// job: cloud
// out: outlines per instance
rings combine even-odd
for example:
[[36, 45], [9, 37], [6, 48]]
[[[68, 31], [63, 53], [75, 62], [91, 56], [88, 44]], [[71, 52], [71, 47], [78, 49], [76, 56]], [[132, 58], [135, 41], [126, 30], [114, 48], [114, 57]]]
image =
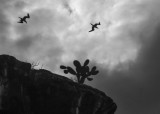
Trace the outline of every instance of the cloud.
[[[153, 14], [152, 12], [156, 11], [154, 5], [150, 5], [150, 1], [134, 1], [130, 2], [129, 0], [120, 1], [116, 1], [111, 3], [107, 1], [102, 1], [105, 3], [97, 2], [92, 2], [88, 0], [86, 1], [80, 1], [72, 2], [70, 7], [74, 9], [72, 16], [77, 20], [73, 25], [70, 31], [66, 30], [66, 35], [62, 42], [66, 49], [67, 53], [62, 58], [66, 60], [73, 58], [78, 58], [79, 56], [84, 54], [84, 58], [88, 58], [106, 66], [111, 70], [116, 69], [121, 69], [126, 68], [126, 66], [131, 63], [136, 62], [138, 55], [140, 52], [142, 47], [146, 45], [152, 41], [153, 30], [156, 28], [158, 16], [158, 12]], [[88, 24], [91, 22], [95, 22], [100, 20], [102, 24], [99, 31], [98, 30], [90, 34], [86, 32], [90, 29]], [[157, 0], [152, 2], [157, 6]], [[94, 5], [96, 7], [90, 7]], [[108, 3], [111, 5], [106, 5]], [[119, 67], [117, 68], [117, 66], [121, 66]], [[70, 56], [73, 55], [73, 57]]]
[[[128, 0], [119, 1], [115, 1], [105, 0], [92, 2], [91, 0], [85, 0], [87, 1], [79, 0], [75, 1], [73, 0], [67, 1], [63, 0], [59, 1], [55, 0], [54, 1], [48, 0], [44, 3], [42, 0], [30, 1], [23, 1], [16, 0], [4, 2], [5, 8], [1, 9], [2, 14], [1, 19], [2, 24], [1, 31], [4, 35], [0, 38], [9, 40], [9, 41], [5, 43], [7, 47], [15, 47], [9, 51], [23, 49], [27, 51], [32, 52], [31, 50], [35, 50], [40, 44], [43, 45], [42, 39], [46, 39], [53, 43], [46, 46], [41, 46], [44, 50], [49, 48], [52, 49], [55, 42], [59, 44], [55, 48], [59, 50], [63, 50], [59, 58], [59, 63], [68, 63], [76, 59], [80, 59], [84, 61], [87, 58], [97, 62], [97, 63], [106, 67], [110, 70], [121, 70], [128, 69], [129, 65], [136, 62], [140, 52], [144, 45], [148, 45], [154, 40], [150, 37], [155, 33], [153, 31], [156, 27], [159, 17], [159, 12], [157, 12], [157, 8], [160, 3], [156, 0], [152, 0], [152, 5], [150, 0], [145, 1], [143, 0], [139, 1], [135, 0], [131, 2]], [[17, 23], [18, 17], [24, 15], [29, 12], [32, 17], [28, 20], [28, 24], [21, 24], [21, 25]], [[93, 23], [101, 21], [101, 26], [95, 31], [91, 33], [87, 32], [90, 30], [90, 23]], [[39, 58], [31, 54], [31, 58]], [[4, 36], [7, 38], [3, 38]]]
[[[44, 3], [42, 0], [28, 1], [23, 1], [16, 0], [12, 1], [3, 2], [6, 8], [1, 9], [2, 14], [1, 19], [2, 26], [0, 31], [4, 34], [1, 39], [10, 40], [4, 44], [8, 47], [14, 47], [9, 50], [11, 53], [13, 48], [18, 54], [18, 50], [25, 50], [31, 52], [37, 48], [50, 49], [54, 48], [58, 50], [62, 50], [63, 53], [56, 56], [60, 56], [59, 63], [68, 63], [76, 59], [80, 59], [84, 61], [87, 58], [97, 62], [98, 64], [102, 65], [110, 70], [121, 70], [128, 69], [129, 65], [136, 62], [138, 57], [141, 52], [142, 48], [151, 43], [154, 39], [150, 37], [155, 33], [153, 31], [156, 27], [158, 22], [159, 16], [159, 12], [157, 12], [157, 8], [159, 4], [158, 0], [146, 1], [142, 0], [140, 1], [134, 0], [131, 2], [128, 0], [115, 1], [105, 0], [92, 2], [91, 0], [85, 0], [87, 1], [79, 0], [76, 1], [72, 0], [67, 1], [63, 0], [58, 1], [56, 0], [52, 1], [48, 0]], [[18, 17], [24, 15], [29, 12], [32, 17], [28, 20], [28, 24], [21, 24], [21, 25], [17, 23]], [[90, 23], [100, 22], [101, 22], [101, 26], [95, 31], [91, 33], [87, 32], [91, 29]], [[46, 46], [38, 46], [43, 44], [43, 42], [46, 38], [50, 43]], [[40, 57], [31, 54], [29, 58], [35, 58], [35, 60]], [[52, 46], [56, 43], [56, 47]], [[2, 38], [5, 36], [7, 38]], [[22, 51], [22, 55], [24, 54]]]

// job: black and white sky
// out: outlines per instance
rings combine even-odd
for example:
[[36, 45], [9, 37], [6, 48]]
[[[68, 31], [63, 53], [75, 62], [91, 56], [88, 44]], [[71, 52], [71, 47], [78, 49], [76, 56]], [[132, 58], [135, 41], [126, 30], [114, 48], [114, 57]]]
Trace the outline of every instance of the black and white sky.
[[[103, 91], [115, 101], [118, 106], [118, 108], [115, 114], [160, 114], [160, 45], [160, 0], [0, 0], [0, 54], [7, 54], [15, 56], [17, 59], [28, 62], [40, 62], [39, 68], [43, 65], [43, 68], [50, 70], [55, 73], [63, 74], [59, 67], [61, 64], [66, 65], [72, 65], [72, 61], [76, 59], [82, 62], [87, 59], [90, 59], [92, 65], [96, 65], [100, 73], [96, 76], [92, 82], [86, 82], [90, 85]], [[31, 17], [26, 24], [16, 23], [19, 21], [19, 17], [25, 16], [29, 12]], [[90, 23], [95, 23], [101, 21], [101, 26], [93, 32], [88, 32], [91, 28]]]

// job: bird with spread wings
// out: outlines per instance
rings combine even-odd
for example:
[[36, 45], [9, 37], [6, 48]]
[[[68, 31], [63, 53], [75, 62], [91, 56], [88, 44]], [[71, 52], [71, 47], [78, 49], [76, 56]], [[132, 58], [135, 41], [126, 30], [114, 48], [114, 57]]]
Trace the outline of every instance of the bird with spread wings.
[[101, 25], [100, 22], [95, 24], [90, 24], [92, 25], [92, 29], [88, 32], [91, 32], [95, 30], [96, 27], [98, 29], [97, 25]]
[[19, 17], [20, 19], [21, 20], [17, 23], [23, 23], [23, 22], [27, 23], [26, 19], [29, 18], [30, 18], [29, 12], [26, 17], [25, 15], [23, 18]]

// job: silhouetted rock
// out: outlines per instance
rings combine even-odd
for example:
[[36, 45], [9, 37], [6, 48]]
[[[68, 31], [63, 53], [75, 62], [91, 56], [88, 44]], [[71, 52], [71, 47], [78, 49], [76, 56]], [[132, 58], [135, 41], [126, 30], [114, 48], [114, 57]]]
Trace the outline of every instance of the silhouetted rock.
[[58, 75], [44, 69], [34, 70], [36, 69], [31, 69], [31, 64], [29, 63], [22, 62], [11, 56], [7, 55], [0, 55], [0, 85], [1, 83], [0, 90], [0, 114], [114, 114], [117, 107], [110, 97], [107, 96], [102, 92], [96, 89], [86, 85], [76, 83], [69, 79], [63, 76]]

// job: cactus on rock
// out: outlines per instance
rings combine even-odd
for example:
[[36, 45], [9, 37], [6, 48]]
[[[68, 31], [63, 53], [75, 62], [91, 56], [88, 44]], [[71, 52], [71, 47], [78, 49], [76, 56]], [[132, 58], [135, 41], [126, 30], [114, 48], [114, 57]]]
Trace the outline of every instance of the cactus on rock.
[[79, 83], [83, 84], [86, 78], [87, 78], [88, 81], [92, 81], [94, 79], [89, 77], [92, 75], [96, 75], [100, 72], [97, 70], [96, 71], [96, 66], [95, 66], [90, 70], [88, 65], [89, 63], [89, 59], [87, 59], [82, 66], [78, 60], [74, 60], [73, 63], [75, 65], [76, 69], [75, 70], [72, 68], [68, 66], [61, 65], [60, 68], [65, 71], [64, 72], [65, 74], [69, 73], [73, 75], [77, 76], [78, 83]]

